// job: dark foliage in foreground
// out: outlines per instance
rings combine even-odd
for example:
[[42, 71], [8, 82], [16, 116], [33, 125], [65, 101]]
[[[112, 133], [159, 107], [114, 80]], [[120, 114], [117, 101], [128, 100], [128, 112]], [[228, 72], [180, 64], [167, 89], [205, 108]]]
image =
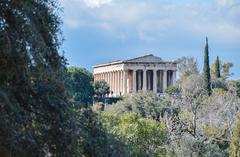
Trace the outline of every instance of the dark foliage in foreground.
[[68, 102], [67, 91], [65, 83], [65, 59], [57, 53], [60, 42], [58, 36], [60, 32], [59, 26], [61, 22], [56, 12], [58, 11], [57, 4], [54, 0], [1, 0], [0, 3], [0, 91], [0, 146], [5, 153], [11, 153], [12, 156], [43, 156], [48, 153], [57, 156], [66, 156], [69, 152], [69, 146], [72, 142], [71, 133], [71, 106]]

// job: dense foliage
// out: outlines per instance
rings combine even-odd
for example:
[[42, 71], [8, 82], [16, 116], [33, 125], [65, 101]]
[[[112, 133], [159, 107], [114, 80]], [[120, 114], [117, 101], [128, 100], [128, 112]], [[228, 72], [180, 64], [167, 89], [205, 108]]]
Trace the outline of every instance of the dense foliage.
[[115, 138], [124, 143], [127, 147], [129, 154], [128, 156], [134, 156], [143, 157], [150, 156], [152, 157], [165, 156], [166, 152], [166, 148], [164, 148], [165, 143], [166, 145], [167, 137], [167, 133], [166, 126], [162, 123], [152, 120], [142, 118], [141, 116], [136, 113], [127, 113], [119, 115], [107, 114], [101, 114], [101, 119], [105, 128], [108, 130], [109, 134], [113, 134]]
[[96, 97], [96, 101], [102, 101], [106, 96], [110, 94], [110, 88], [107, 82], [103, 80], [98, 80], [96, 81], [95, 81], [93, 85], [94, 91], [94, 96]]
[[11, 153], [12, 156], [44, 156], [49, 153], [55, 156], [65, 156], [70, 153], [68, 147], [73, 140], [69, 137], [70, 111], [70, 104], [68, 104], [65, 82], [65, 59], [58, 54], [58, 49], [60, 42], [58, 36], [60, 32], [59, 26], [61, 22], [56, 12], [58, 10], [57, 3], [53, 0], [40, 0], [36, 1], [32, 0], [21, 1], [15, 0], [0, 0], [0, 56], [1, 60], [0, 65], [0, 121], [0, 145], [6, 153]]
[[68, 70], [69, 83], [71, 87], [72, 97], [72, 102], [79, 104], [85, 105], [88, 104], [92, 104], [94, 92], [93, 85], [92, 87], [93, 82], [93, 78], [92, 73], [83, 68], [73, 67], [69, 67]]

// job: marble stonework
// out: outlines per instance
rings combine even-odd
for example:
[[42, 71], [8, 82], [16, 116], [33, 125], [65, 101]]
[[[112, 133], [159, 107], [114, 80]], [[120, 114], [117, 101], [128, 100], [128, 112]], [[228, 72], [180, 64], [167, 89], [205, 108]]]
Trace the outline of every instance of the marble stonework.
[[126, 95], [134, 92], [141, 91], [153, 91], [157, 93], [162, 93], [167, 87], [175, 85], [176, 79], [177, 63], [175, 62], [164, 61], [159, 57], [155, 56], [151, 54], [152, 55], [147, 55], [127, 60], [120, 61], [116, 61], [104, 64], [99, 64], [94, 66], [94, 81], [99, 80], [105, 80], [109, 84], [110, 88], [110, 96], [117, 96]]

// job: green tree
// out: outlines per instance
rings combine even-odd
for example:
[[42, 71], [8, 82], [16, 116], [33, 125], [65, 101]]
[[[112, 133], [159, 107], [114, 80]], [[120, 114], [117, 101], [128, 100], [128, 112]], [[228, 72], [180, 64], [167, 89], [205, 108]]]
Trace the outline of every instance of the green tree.
[[218, 56], [216, 60], [211, 66], [211, 74], [215, 76], [215, 78], [221, 78], [225, 80], [232, 76], [234, 74], [230, 72], [231, 68], [234, 66], [233, 63], [229, 62], [225, 63], [221, 63], [221, 60], [220, 62], [219, 58]]
[[204, 87], [207, 92], [208, 95], [211, 95], [211, 78], [210, 74], [209, 59], [209, 51], [208, 42], [208, 38], [206, 38], [206, 43], [204, 53], [204, 62], [203, 73]]
[[46, 156], [48, 154], [59, 157], [72, 155], [71, 149], [72, 143], [75, 139], [71, 137], [72, 133], [72, 125], [75, 122], [70, 119], [71, 111], [71, 104], [68, 103], [67, 89], [65, 83], [66, 77], [65, 59], [58, 52], [59, 45], [61, 44], [61, 38], [59, 37], [61, 20], [58, 15], [59, 10], [57, 1], [53, 0], [27, 0], [23, 1], [11, 0], [1, 0], [0, 3], [0, 91], [0, 121], [0, 147], [2, 147], [13, 156], [18, 157]]
[[240, 113], [238, 113], [236, 117], [236, 121], [234, 131], [233, 129], [233, 134], [231, 142], [230, 153], [230, 157], [239, 157], [240, 155]]
[[233, 67], [233, 63], [224, 63], [222, 66], [222, 75], [223, 79], [226, 79], [233, 75], [233, 73], [230, 73], [230, 69]]
[[127, 145], [130, 152], [130, 156], [146, 157], [147, 156], [152, 157], [165, 156], [166, 154], [166, 150], [164, 146], [166, 144], [167, 140], [167, 131], [166, 127], [163, 123], [152, 120], [145, 119], [140, 116], [139, 114], [135, 113], [127, 113], [119, 115], [116, 115], [103, 113], [101, 116], [102, 121], [104, 126], [107, 130], [109, 134], [113, 134], [118, 139]]
[[83, 68], [74, 67], [70, 67], [69, 66], [68, 71], [69, 80], [72, 92], [72, 101], [78, 105], [80, 105], [91, 104], [93, 99], [94, 92], [92, 84], [93, 82], [93, 78], [92, 73]]
[[95, 81], [93, 85], [94, 89], [94, 93], [98, 99], [103, 99], [106, 95], [110, 93], [110, 88], [107, 82], [103, 80], [97, 80], [99, 81]]
[[227, 155], [227, 153], [219, 148], [219, 146], [211, 141], [207, 141], [203, 138], [202, 137], [196, 138], [188, 134], [184, 134], [178, 142], [173, 145], [172, 151], [169, 151], [169, 156], [186, 157], [226, 157]]
[[82, 157], [80, 156], [89, 157], [123, 157], [121, 156], [128, 157], [129, 155], [128, 150], [126, 145], [111, 134], [108, 133], [108, 132], [101, 121], [101, 117], [90, 109], [84, 108], [80, 108], [82, 109], [77, 109], [72, 116], [72, 117], [75, 121], [76, 132], [72, 135], [77, 139], [76, 141], [73, 145], [74, 149], [71, 150], [76, 153], [75, 154], [71, 156]]
[[181, 76], [186, 76], [184, 77], [194, 74], [199, 74], [198, 65], [196, 60], [192, 57], [182, 57], [177, 60], [178, 64], [178, 68], [177, 66], [179, 73], [180, 71]]
[[221, 76], [221, 66], [220, 61], [218, 55], [216, 60], [212, 65], [212, 66], [211, 70], [213, 74], [215, 77], [216, 78], [220, 78]]

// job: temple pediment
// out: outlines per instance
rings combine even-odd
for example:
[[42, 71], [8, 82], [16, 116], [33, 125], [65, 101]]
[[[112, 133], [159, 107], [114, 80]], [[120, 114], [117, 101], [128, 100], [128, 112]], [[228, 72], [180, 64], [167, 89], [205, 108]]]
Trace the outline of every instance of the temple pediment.
[[138, 63], [147, 63], [145, 62], [152, 63], [163, 62], [163, 60], [159, 57], [155, 56], [151, 54], [149, 55], [147, 55], [131, 59], [126, 60], [123, 62]]

